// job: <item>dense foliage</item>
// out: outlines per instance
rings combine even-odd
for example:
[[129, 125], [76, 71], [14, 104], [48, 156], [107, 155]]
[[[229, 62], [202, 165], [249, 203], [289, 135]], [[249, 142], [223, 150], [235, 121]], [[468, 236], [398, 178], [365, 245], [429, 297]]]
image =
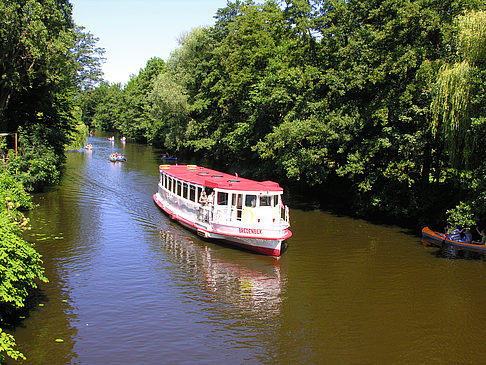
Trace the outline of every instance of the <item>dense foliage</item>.
[[0, 295], [0, 361], [4, 353], [13, 358], [24, 357], [21, 353], [13, 349], [15, 342], [12, 336], [2, 331], [5, 319], [16, 310], [24, 306], [31, 289], [37, 288], [37, 281], [47, 281], [43, 274], [44, 270], [41, 265], [41, 258], [34, 248], [33, 244], [29, 243], [22, 238], [23, 230], [28, 229], [28, 221], [23, 214], [23, 210], [33, 208], [30, 198], [15, 177], [5, 172], [0, 172]]
[[[44, 161], [49, 164], [49, 170], [54, 169], [58, 172], [66, 144], [70, 142], [73, 132], [78, 124], [75, 113], [77, 101], [76, 95], [82, 90], [93, 88], [101, 76], [99, 67], [103, 50], [95, 47], [97, 39], [73, 23], [71, 14], [72, 8], [68, 0], [23, 0], [5, 1], [1, 0], [0, 5], [0, 17], [2, 21], [0, 32], [0, 106], [0, 132], [18, 132], [25, 144], [18, 151], [25, 161], [17, 166], [23, 174], [44, 167], [30, 165], [42, 165]], [[41, 176], [26, 184], [26, 188], [37, 187], [37, 180], [43, 185], [55, 181], [55, 176], [46, 176], [47, 180], [43, 181]], [[33, 158], [38, 161], [31, 163]]]
[[259, 6], [251, 1], [228, 3], [228, 7], [218, 10], [214, 27], [196, 29], [184, 36], [164, 67], [153, 68], [153, 60], [124, 88], [119, 85], [104, 85], [87, 96], [85, 104], [90, 113], [86, 121], [97, 127], [115, 129], [128, 136], [158, 144], [175, 153], [193, 153], [212, 158], [220, 163], [242, 163], [316, 189], [353, 208], [353, 212], [367, 216], [388, 217], [395, 221], [434, 224], [445, 221], [447, 211], [457, 224], [485, 224], [486, 115], [485, 2], [477, 0], [350, 0], [288, 0], [280, 2], [267, 1]]
[[[32, 207], [25, 190], [33, 191], [58, 181], [66, 147], [71, 142], [80, 142], [86, 133], [86, 126], [82, 125], [79, 103], [81, 92], [94, 88], [102, 75], [100, 69], [103, 50], [96, 47], [97, 39], [73, 23], [72, 8], [68, 0], [0, 0], [0, 134], [0, 244], [0, 361], [4, 359], [4, 355], [15, 358], [24, 356], [14, 349], [15, 339], [4, 331], [5, 318], [24, 305], [31, 289], [36, 287], [38, 281], [45, 281], [39, 255], [31, 244], [22, 239], [22, 231], [27, 228], [27, 221], [21, 211]], [[14, 151], [13, 133], [18, 137], [18, 151]]]

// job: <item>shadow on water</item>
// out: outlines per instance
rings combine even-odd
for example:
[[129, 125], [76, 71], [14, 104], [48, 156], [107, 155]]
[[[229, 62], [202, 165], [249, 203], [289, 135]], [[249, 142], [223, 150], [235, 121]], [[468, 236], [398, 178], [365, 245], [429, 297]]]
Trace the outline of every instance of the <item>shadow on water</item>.
[[432, 256], [440, 259], [457, 260], [485, 261], [485, 257], [482, 254], [465, 250], [461, 250], [453, 246], [445, 244], [438, 244], [434, 242], [430, 242], [424, 239], [421, 240], [423, 245]]

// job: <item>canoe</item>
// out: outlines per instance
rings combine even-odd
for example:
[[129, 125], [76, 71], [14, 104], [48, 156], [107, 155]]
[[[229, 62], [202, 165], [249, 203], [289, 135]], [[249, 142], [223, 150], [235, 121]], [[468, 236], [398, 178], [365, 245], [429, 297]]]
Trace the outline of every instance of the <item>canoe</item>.
[[175, 157], [162, 156], [162, 159], [168, 161], [177, 161], [178, 159], [179, 158]]
[[434, 244], [440, 247], [442, 247], [442, 245], [445, 239], [446, 239], [446, 235], [445, 234], [434, 231], [433, 231], [427, 227], [422, 228], [422, 238], [428, 242], [429, 243]]
[[125, 156], [121, 155], [117, 155], [119, 156], [110, 156], [109, 159], [111, 162], [125, 162], [126, 160]]
[[453, 240], [449, 238], [446, 234], [440, 233], [432, 230], [425, 226], [422, 230], [422, 238], [429, 243], [433, 244], [439, 247], [453, 247], [459, 250], [479, 253], [480, 254], [486, 254], [486, 246], [481, 244], [469, 243], [464, 241], [458, 240]]

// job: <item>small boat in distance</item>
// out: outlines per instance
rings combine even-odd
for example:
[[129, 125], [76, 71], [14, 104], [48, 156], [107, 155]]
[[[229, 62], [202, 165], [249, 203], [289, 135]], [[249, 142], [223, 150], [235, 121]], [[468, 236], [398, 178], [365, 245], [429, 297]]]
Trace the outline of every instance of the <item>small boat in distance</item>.
[[178, 158], [174, 156], [170, 156], [170, 155], [166, 153], [162, 155], [162, 159], [166, 161], [177, 161], [178, 159]]
[[282, 251], [282, 243], [293, 235], [289, 229], [289, 208], [282, 203], [282, 196], [283, 190], [278, 183], [270, 181], [259, 182], [224, 173], [194, 165], [159, 165], [160, 176], [158, 184], [158, 191], [153, 196], [154, 201], [165, 213], [185, 227], [196, 232], [200, 237], [224, 241], [258, 253], [278, 257]]
[[122, 162], [126, 161], [126, 160], [125, 156], [117, 153], [114, 153], [109, 156], [109, 160], [112, 162]]
[[427, 227], [422, 228], [422, 236], [423, 240], [427, 242], [440, 248], [445, 247], [452, 247], [456, 250], [463, 251], [475, 252], [481, 254], [486, 255], [486, 246], [481, 244], [472, 243], [464, 240], [451, 239], [450, 235], [434, 231]]
[[86, 150], [92, 150], [92, 145], [91, 144], [87, 144], [85, 147]]

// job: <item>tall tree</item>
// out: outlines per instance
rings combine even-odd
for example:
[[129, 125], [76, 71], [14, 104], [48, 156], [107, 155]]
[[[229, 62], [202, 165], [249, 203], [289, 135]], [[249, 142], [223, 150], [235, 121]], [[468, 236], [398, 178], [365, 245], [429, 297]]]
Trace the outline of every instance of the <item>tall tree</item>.
[[484, 80], [486, 69], [486, 11], [473, 11], [457, 17], [457, 29], [456, 42], [457, 52], [454, 63], [444, 63], [440, 70], [437, 80], [437, 89], [435, 97], [432, 103], [432, 128], [435, 134], [440, 130], [448, 144], [448, 151], [453, 166], [457, 168], [475, 168], [478, 162], [484, 161], [484, 149], [483, 142], [486, 135], [486, 124], [484, 102]]
[[165, 69], [165, 62], [159, 58], [155, 57], [147, 61], [146, 67], [140, 70], [139, 75], [132, 75], [129, 81], [123, 91], [123, 102], [119, 104], [120, 114], [119, 118], [115, 120], [115, 127], [128, 137], [140, 141], [147, 141], [147, 129], [149, 129], [153, 121], [150, 108], [149, 97], [157, 77]]

